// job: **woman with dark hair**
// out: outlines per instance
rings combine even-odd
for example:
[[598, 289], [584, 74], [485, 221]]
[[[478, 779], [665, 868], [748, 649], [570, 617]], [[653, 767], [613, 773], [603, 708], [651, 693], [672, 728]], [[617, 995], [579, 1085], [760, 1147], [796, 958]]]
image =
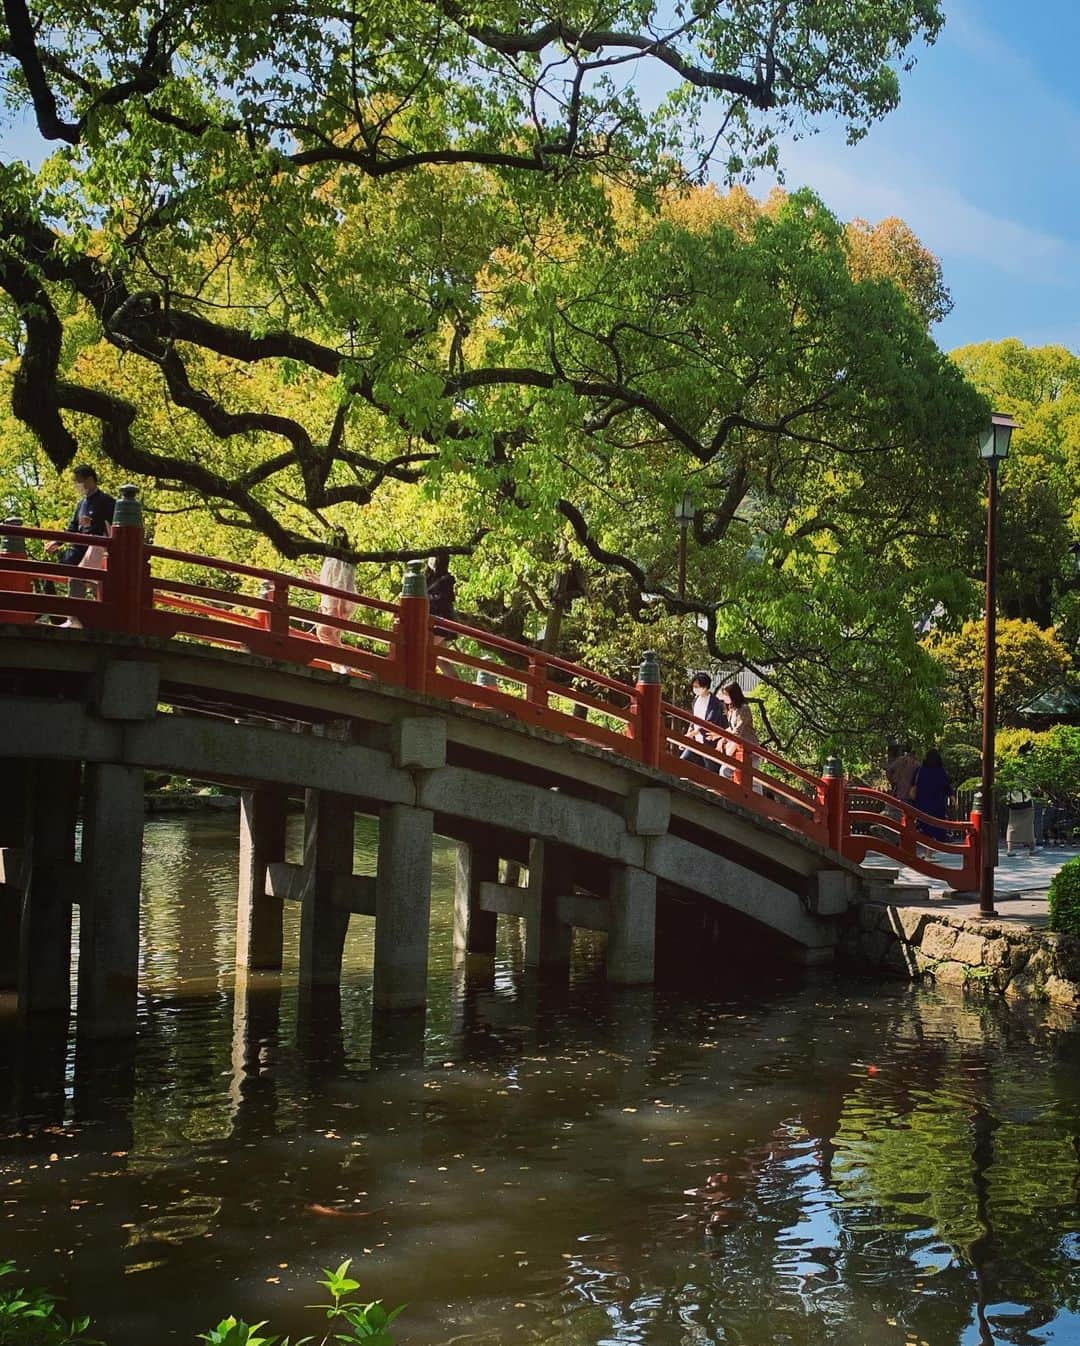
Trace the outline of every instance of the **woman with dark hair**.
[[[947, 819], [949, 802], [953, 791], [950, 779], [945, 769], [940, 753], [931, 747], [927, 752], [915, 775], [911, 791], [912, 802], [919, 811], [941, 819]], [[939, 840], [947, 840], [947, 830], [919, 821], [916, 826], [918, 831]]]
[[[752, 711], [742, 690], [737, 683], [730, 683], [722, 689], [721, 695], [725, 703], [729, 730], [733, 734], [753, 744], [757, 744], [759, 740], [754, 726]], [[734, 745], [730, 745], [729, 755], [734, 755], [735, 749]]]
[[[733, 682], [723, 687], [721, 694], [727, 716], [729, 733], [749, 744], [758, 744], [759, 740], [754, 726], [752, 711], [741, 688], [737, 683]], [[729, 738], [724, 741], [724, 754], [729, 757], [736, 757], [738, 750], [736, 739]], [[729, 778], [734, 775], [733, 768], [725, 767], [722, 773]], [[760, 786], [755, 784], [754, 791], [760, 791]]]

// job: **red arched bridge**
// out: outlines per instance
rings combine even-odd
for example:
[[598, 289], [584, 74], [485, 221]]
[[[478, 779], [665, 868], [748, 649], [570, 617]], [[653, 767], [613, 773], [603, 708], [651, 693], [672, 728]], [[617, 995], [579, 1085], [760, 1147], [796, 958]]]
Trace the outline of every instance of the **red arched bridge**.
[[[414, 894], [428, 902], [431, 827], [460, 842], [456, 947], [467, 953], [491, 953], [497, 915], [525, 917], [529, 963], [564, 962], [573, 926], [607, 931], [609, 976], [616, 981], [648, 981], [652, 975], [657, 882], [676, 899], [694, 893], [806, 950], [831, 951], [837, 936], [828, 923], [858, 886], [857, 864], [872, 850], [963, 890], [978, 886], [979, 815], [934, 834], [943, 823], [879, 792], [847, 783], [834, 759], [820, 776], [663, 701], [657, 660], [647, 652], [633, 685], [457, 621], [430, 615], [421, 562], [410, 563], [398, 603], [326, 587], [312, 580], [153, 545], [145, 540], [135, 488], [124, 487], [110, 537], [92, 539], [101, 568], [59, 564], [27, 554], [43, 542], [86, 545], [86, 537], [11, 523], [0, 525], [0, 623], [8, 626], [0, 694], [8, 727], [0, 754], [37, 772], [37, 791], [9, 770], [4, 883], [40, 898], [22, 903], [20, 994], [31, 1009], [65, 1005], [69, 944], [48, 934], [70, 920], [70, 883], [82, 890], [79, 980], [100, 1032], [133, 1030], [132, 947], [137, 959], [139, 861], [118, 859], [118, 839], [132, 830], [141, 850], [142, 771], [152, 769], [240, 785], [244, 793], [237, 958], [242, 967], [281, 967], [281, 901], [301, 900], [301, 981], [334, 982], [350, 912], [376, 915], [375, 994], [386, 1006], [422, 1005], [428, 921]], [[359, 808], [380, 816], [380, 873], [371, 879], [351, 874], [352, 814]], [[307, 798], [304, 864], [285, 863], [283, 827], [290, 788]], [[499, 859], [527, 867], [529, 889], [500, 882]], [[82, 873], [72, 871], [75, 815], [83, 799]], [[62, 783], [47, 763], [63, 761], [71, 768]]]

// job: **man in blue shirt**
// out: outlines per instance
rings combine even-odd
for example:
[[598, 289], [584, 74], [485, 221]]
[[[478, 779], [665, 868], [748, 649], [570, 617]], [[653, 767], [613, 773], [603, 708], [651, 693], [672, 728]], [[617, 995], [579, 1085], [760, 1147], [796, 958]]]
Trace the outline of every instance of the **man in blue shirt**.
[[[67, 528], [68, 532], [79, 533], [90, 537], [107, 535], [113, 520], [115, 500], [99, 488], [95, 471], [90, 465], [80, 465], [73, 469], [73, 479], [81, 495]], [[88, 545], [71, 544], [65, 545], [55, 541], [46, 543], [46, 551], [53, 554], [60, 550], [59, 560], [63, 564], [75, 566], [80, 564], [88, 549]], [[87, 581], [71, 579], [69, 590], [70, 597], [88, 597], [92, 591], [92, 585]]]

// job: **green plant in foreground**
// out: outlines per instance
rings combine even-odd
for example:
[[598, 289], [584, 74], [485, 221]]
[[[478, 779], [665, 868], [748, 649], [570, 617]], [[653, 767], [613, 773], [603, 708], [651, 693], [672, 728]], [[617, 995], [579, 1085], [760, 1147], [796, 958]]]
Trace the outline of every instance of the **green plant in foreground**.
[[[229, 1315], [207, 1333], [201, 1334], [199, 1339], [211, 1346], [274, 1346], [278, 1338], [258, 1335], [266, 1322], [249, 1325]], [[279, 1345], [287, 1346], [287, 1339]]]
[[348, 1277], [350, 1259], [342, 1263], [334, 1272], [324, 1269], [325, 1279], [318, 1283], [325, 1287], [331, 1297], [331, 1303], [311, 1306], [323, 1310], [332, 1326], [335, 1322], [346, 1324], [348, 1331], [329, 1332], [323, 1341], [323, 1346], [333, 1341], [344, 1343], [364, 1342], [371, 1346], [392, 1346], [393, 1339], [387, 1330], [405, 1306], [401, 1305], [392, 1310], [385, 1310], [379, 1300], [365, 1303], [349, 1297], [359, 1288], [359, 1283]]
[[1048, 896], [1049, 927], [1052, 931], [1080, 936], [1080, 857], [1076, 857], [1065, 864], [1054, 877], [1051, 883]]
[[[324, 1268], [325, 1279], [318, 1282], [330, 1294], [330, 1302], [308, 1307], [323, 1311], [328, 1321], [328, 1328], [324, 1336], [309, 1336], [300, 1339], [291, 1346], [329, 1346], [333, 1343], [351, 1344], [364, 1342], [366, 1346], [393, 1346], [393, 1339], [388, 1329], [405, 1306], [387, 1311], [380, 1301], [362, 1302], [351, 1297], [359, 1287], [359, 1283], [348, 1277], [351, 1259], [344, 1262], [334, 1272]], [[290, 1346], [289, 1338], [261, 1335], [265, 1322], [249, 1325], [231, 1315], [208, 1332], [200, 1335], [200, 1340], [208, 1346]]]
[[[198, 1339], [208, 1346], [348, 1346], [361, 1342], [366, 1346], [394, 1346], [389, 1328], [405, 1306], [387, 1311], [380, 1301], [363, 1302], [352, 1297], [360, 1284], [347, 1275], [352, 1261], [346, 1260], [334, 1272], [324, 1268], [324, 1279], [317, 1282], [329, 1292], [330, 1302], [308, 1306], [325, 1314], [328, 1329], [322, 1335], [306, 1336], [290, 1344], [290, 1338], [264, 1334], [265, 1321], [250, 1325], [230, 1314]], [[44, 1290], [0, 1287], [0, 1346], [103, 1346], [85, 1334], [90, 1322], [88, 1316], [66, 1321], [56, 1310], [57, 1298]], [[0, 1279], [10, 1276], [16, 1271], [14, 1262], [0, 1262]]]
[[[41, 1289], [1, 1286], [0, 1291], [0, 1346], [101, 1346], [85, 1335], [90, 1320], [87, 1316], [67, 1321], [56, 1310], [57, 1298]], [[14, 1262], [0, 1262], [0, 1278], [11, 1276], [16, 1270]]]

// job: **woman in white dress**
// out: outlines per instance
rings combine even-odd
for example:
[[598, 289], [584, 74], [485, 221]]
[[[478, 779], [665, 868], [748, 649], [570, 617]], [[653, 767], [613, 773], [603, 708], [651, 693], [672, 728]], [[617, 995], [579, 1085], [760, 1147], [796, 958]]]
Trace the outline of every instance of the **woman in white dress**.
[[[326, 557], [322, 563], [318, 578], [318, 583], [329, 588], [356, 593], [356, 565], [335, 557]], [[319, 609], [322, 614], [346, 621], [354, 618], [358, 605], [341, 594], [331, 594], [321, 593], [319, 597]], [[335, 625], [317, 624], [316, 635], [320, 642], [341, 647], [343, 643], [341, 628]], [[348, 666], [333, 664], [335, 671], [346, 672], [350, 671]]]

